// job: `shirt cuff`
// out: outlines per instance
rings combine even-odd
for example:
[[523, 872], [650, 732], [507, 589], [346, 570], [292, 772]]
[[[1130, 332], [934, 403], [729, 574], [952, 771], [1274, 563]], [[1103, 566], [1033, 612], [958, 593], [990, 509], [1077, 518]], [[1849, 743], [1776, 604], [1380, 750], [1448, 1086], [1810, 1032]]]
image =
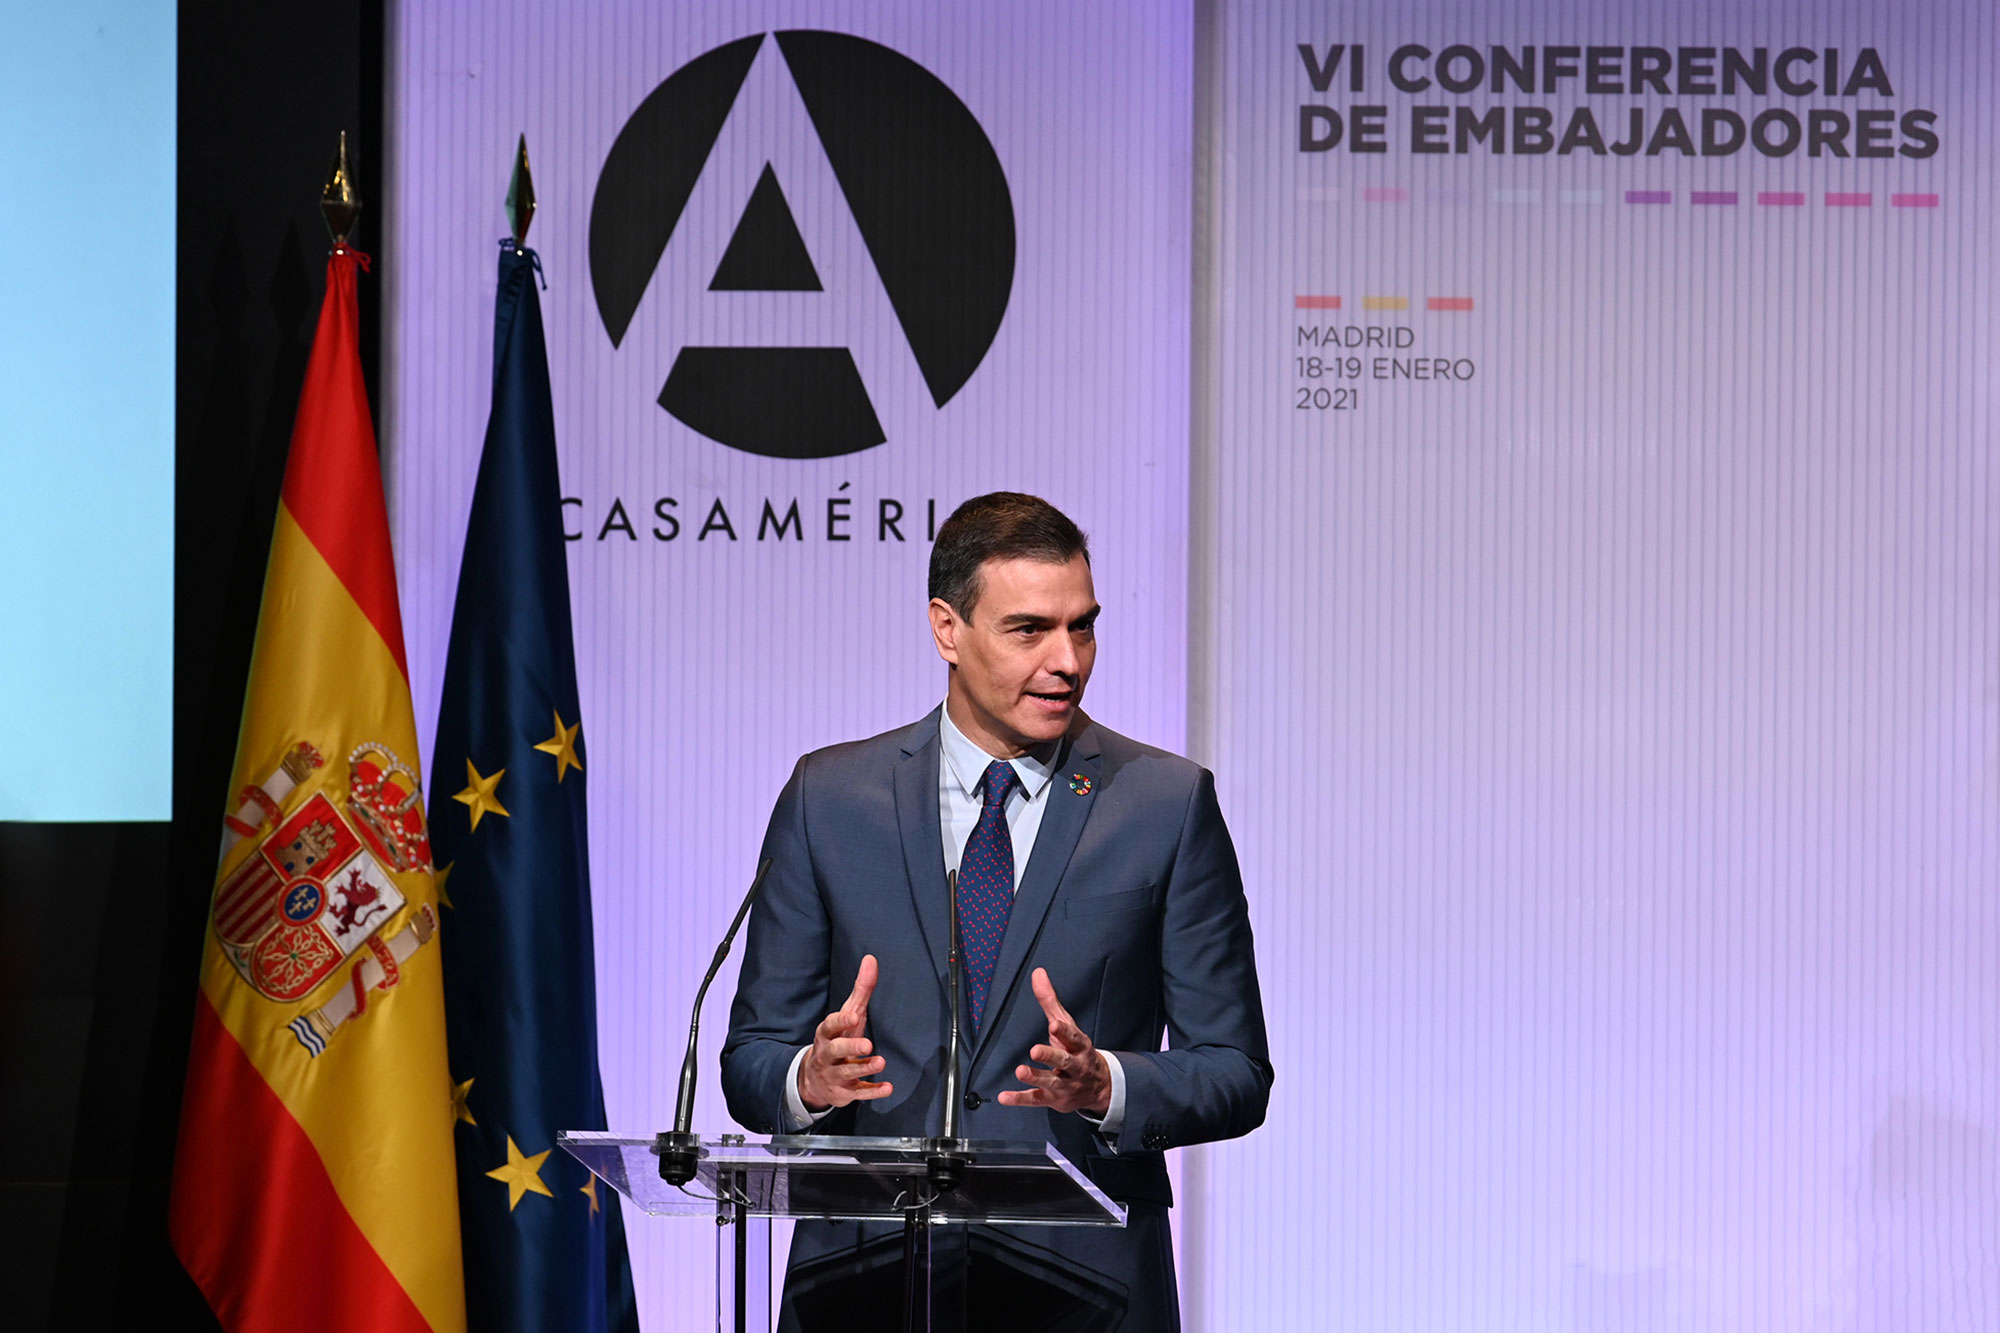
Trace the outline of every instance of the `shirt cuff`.
[[811, 1050], [810, 1045], [801, 1048], [788, 1067], [785, 1083], [785, 1122], [782, 1128], [785, 1133], [797, 1133], [810, 1128], [827, 1115], [832, 1107], [815, 1113], [806, 1107], [798, 1091], [799, 1073], [804, 1060]]
[[1126, 1107], [1126, 1084], [1122, 1066], [1117, 1056], [1109, 1051], [1100, 1050], [1098, 1054], [1105, 1060], [1112, 1086], [1111, 1095], [1106, 1113], [1101, 1120], [1086, 1111], [1078, 1112], [1085, 1120], [1093, 1124], [1098, 1135], [1114, 1148], [1124, 1122]]

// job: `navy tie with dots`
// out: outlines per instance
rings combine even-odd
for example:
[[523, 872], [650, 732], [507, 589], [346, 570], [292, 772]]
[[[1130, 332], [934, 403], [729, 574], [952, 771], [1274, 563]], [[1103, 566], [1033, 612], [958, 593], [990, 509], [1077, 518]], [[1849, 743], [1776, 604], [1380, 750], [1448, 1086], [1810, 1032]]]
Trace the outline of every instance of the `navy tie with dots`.
[[1007, 798], [1018, 778], [1011, 763], [996, 759], [985, 769], [983, 806], [978, 824], [963, 849], [958, 878], [960, 924], [972, 1035], [978, 1034], [1014, 897], [1014, 855], [1005, 814]]

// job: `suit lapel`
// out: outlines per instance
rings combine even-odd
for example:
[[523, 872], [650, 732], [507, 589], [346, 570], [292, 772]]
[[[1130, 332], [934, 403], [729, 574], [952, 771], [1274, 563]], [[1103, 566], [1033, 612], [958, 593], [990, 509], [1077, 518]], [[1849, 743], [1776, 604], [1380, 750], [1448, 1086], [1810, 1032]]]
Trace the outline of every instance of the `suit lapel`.
[[904, 734], [902, 757], [895, 768], [894, 785], [897, 816], [913, 909], [921, 927], [940, 986], [945, 986], [949, 933], [938, 789], [941, 758], [938, 715], [935, 711]]
[[1026, 871], [1018, 888], [999, 955], [974, 1058], [983, 1051], [991, 1034], [1005, 1025], [1004, 1011], [1018, 985], [1022, 993], [1017, 1003], [1037, 1006], [1022, 973], [1030, 947], [1039, 933], [1095, 801], [1091, 793], [1098, 783], [1101, 749], [1094, 724], [1087, 724], [1077, 735], [1065, 760], [1050, 780], [1046, 808]]

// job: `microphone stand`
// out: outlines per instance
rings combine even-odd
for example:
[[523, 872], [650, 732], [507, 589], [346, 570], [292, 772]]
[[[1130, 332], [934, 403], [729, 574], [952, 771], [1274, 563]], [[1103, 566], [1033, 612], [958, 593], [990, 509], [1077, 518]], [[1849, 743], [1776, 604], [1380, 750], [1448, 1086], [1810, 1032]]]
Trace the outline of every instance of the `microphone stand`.
[[[944, 1101], [940, 1136], [924, 1140], [925, 1167], [930, 1193], [904, 1207], [904, 1330], [908, 1333], [933, 1326], [933, 1305], [931, 1234], [933, 1208], [939, 1198], [956, 1190], [975, 1159], [962, 1135], [961, 1067], [961, 1002], [963, 978], [957, 871], [947, 873], [949, 938], [948, 963], [949, 1017], [942, 1085]], [[962, 1327], [962, 1314], [951, 1326]]]
[[699, 1140], [691, 1130], [697, 1066], [697, 1047], [701, 1008], [707, 992], [729, 951], [773, 862], [768, 856], [761, 862], [751, 885], [718, 947], [694, 1001], [687, 1048], [680, 1074], [673, 1131], [656, 1135], [653, 1150], [659, 1158], [659, 1175], [669, 1184], [682, 1187], [694, 1178], [699, 1154]]
[[961, 1065], [961, 1006], [963, 971], [958, 904], [957, 871], [948, 873], [949, 931], [948, 967], [950, 1008], [943, 1078], [943, 1112], [940, 1136], [925, 1141], [926, 1175], [935, 1192], [940, 1195], [956, 1190], [973, 1159], [962, 1133]]

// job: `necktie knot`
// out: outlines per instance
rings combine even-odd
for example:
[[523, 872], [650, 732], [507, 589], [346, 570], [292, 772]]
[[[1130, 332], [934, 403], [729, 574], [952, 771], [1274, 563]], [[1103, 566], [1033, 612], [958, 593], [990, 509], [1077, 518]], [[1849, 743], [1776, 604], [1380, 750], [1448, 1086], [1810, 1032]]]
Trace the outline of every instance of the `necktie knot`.
[[983, 781], [984, 790], [983, 807], [1004, 806], [1005, 801], [1018, 780], [1018, 775], [1010, 762], [1003, 760], [994, 760], [986, 768]]

